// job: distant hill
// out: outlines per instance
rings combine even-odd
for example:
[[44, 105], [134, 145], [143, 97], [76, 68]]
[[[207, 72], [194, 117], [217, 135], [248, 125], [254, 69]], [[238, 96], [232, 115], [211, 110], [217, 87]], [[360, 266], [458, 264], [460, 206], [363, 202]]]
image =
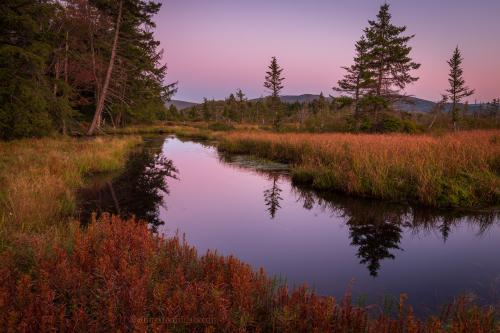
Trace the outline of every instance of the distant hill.
[[[436, 104], [436, 102], [431, 101], [414, 97], [408, 97], [406, 101], [397, 102], [395, 106], [398, 110], [409, 112], [421, 112], [423, 113], [430, 112]], [[313, 101], [319, 98], [319, 95], [315, 94], [302, 94], [300, 95], [286, 95], [280, 96], [281, 101], [285, 103], [293, 103], [297, 102], [302, 103], [308, 103]], [[168, 101], [167, 106], [174, 104], [179, 110], [191, 107], [198, 104], [198, 103], [177, 100], [173, 100], [169, 102]], [[469, 104], [469, 110], [472, 111], [479, 109], [481, 106], [481, 104]], [[449, 111], [451, 106], [452, 105], [448, 103], [444, 111]], [[256, 98], [249, 100], [254, 102], [263, 99], [261, 98]], [[325, 96], [326, 100], [331, 100], [331, 97]]]
[[167, 101], [166, 106], [169, 107], [172, 105], [176, 105], [174, 106], [179, 110], [189, 108], [198, 104], [198, 103], [191, 102], [178, 100], [172, 100], [168, 102]]
[[[280, 96], [280, 100], [284, 103], [293, 103], [297, 102], [302, 103], [308, 103], [319, 98], [319, 95], [313, 94], [303, 94], [299, 95], [286, 95]], [[256, 98], [254, 99], [249, 100], [251, 101], [255, 101], [262, 100], [262, 98]], [[330, 97], [326, 96], [324, 97], [328, 100], [330, 100]]]

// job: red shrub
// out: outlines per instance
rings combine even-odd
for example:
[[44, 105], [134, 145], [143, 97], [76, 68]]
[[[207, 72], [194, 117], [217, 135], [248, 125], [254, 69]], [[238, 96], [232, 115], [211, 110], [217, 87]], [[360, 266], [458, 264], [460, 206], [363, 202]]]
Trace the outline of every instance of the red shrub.
[[255, 272], [247, 265], [232, 257], [224, 257], [211, 252], [199, 257], [196, 250], [177, 238], [165, 239], [151, 233], [147, 226], [133, 221], [123, 221], [115, 217], [104, 216], [100, 221], [91, 223], [86, 229], [74, 228], [62, 240], [34, 235], [15, 236], [10, 247], [0, 255], [0, 331], [46, 332], [51, 331], [114, 331], [247, 332], [402, 332], [451, 332], [460, 333], [496, 331], [493, 309], [482, 310], [459, 301], [451, 310], [444, 322], [434, 318], [425, 323], [415, 319], [410, 309], [405, 306], [402, 297], [399, 318], [393, 319], [383, 317], [370, 319], [365, 309], [353, 307], [350, 298], [346, 297], [340, 304], [331, 298], [317, 296], [305, 286], [289, 292], [286, 286], [276, 284], [261, 271]]

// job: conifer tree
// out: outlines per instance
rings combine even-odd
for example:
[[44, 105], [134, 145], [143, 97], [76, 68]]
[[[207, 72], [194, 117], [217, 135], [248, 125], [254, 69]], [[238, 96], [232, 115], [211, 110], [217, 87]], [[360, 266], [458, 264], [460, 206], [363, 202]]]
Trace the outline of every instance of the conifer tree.
[[452, 103], [451, 110], [452, 119], [453, 125], [454, 130], [457, 130], [457, 123], [459, 119], [459, 105], [462, 99], [466, 97], [471, 96], [474, 92], [474, 90], [470, 89], [465, 85], [465, 81], [463, 77], [462, 61], [463, 61], [458, 45], [454, 51], [451, 59], [447, 62], [450, 67], [450, 71], [448, 81], [450, 85], [450, 88], [446, 90], [448, 96]]
[[354, 100], [355, 116], [359, 116], [359, 100], [366, 89], [372, 86], [374, 82], [373, 77], [373, 72], [369, 70], [367, 58], [368, 44], [365, 37], [362, 36], [355, 46], [356, 54], [354, 58], [354, 64], [348, 67], [341, 67], [347, 72], [344, 77], [344, 78], [338, 81], [338, 87], [334, 87], [333, 90], [351, 95]]
[[26, 136], [38, 136], [48, 134], [52, 128], [52, 117], [53, 101], [50, 83], [45, 74], [48, 70], [47, 65], [49, 58], [51, 46], [49, 26], [51, 17], [53, 17], [54, 7], [49, 1], [34, 1], [10, 0], [0, 2], [0, 139], [11, 139]]
[[205, 121], [209, 121], [212, 116], [210, 108], [209, 103], [206, 97], [205, 97], [202, 104], [202, 110], [203, 118]]
[[243, 118], [246, 107], [245, 103], [246, 101], [245, 95], [242, 90], [238, 88], [236, 92], [236, 95], [238, 104], [238, 108], [240, 112], [240, 122], [243, 122]]
[[279, 95], [281, 91], [284, 87], [283, 82], [285, 78], [282, 75], [283, 70], [278, 64], [276, 57], [273, 56], [270, 64], [268, 67], [268, 71], [266, 71], [264, 86], [266, 88], [271, 92], [271, 98], [272, 108], [274, 111], [274, 124], [275, 128], [279, 128], [281, 124], [282, 113], [280, 100]]
[[488, 111], [488, 115], [495, 121], [495, 125], [498, 121], [498, 118], [500, 114], [500, 98], [496, 99], [493, 99], [491, 103], [487, 103], [489, 104]]
[[281, 76], [283, 69], [279, 65], [277, 61], [276, 57], [273, 56], [270, 64], [266, 73], [264, 85], [265, 89], [266, 87], [270, 92], [272, 97], [275, 99], [279, 98], [279, 95], [284, 86], [282, 82], [285, 78]]
[[411, 76], [411, 71], [419, 68], [420, 64], [414, 62], [410, 56], [412, 48], [407, 44], [415, 35], [406, 36], [402, 34], [406, 31], [406, 26], [397, 26], [392, 23], [388, 3], [381, 6], [376, 20], [369, 20], [369, 26], [364, 30], [366, 37], [366, 53], [368, 69], [374, 77], [375, 81], [372, 91], [373, 94], [391, 100], [398, 98], [405, 86], [418, 80], [418, 77]]
[[242, 91], [241, 89], [237, 89], [236, 93], [236, 97], [237, 97], [239, 103], [242, 103], [245, 99], [245, 95]]

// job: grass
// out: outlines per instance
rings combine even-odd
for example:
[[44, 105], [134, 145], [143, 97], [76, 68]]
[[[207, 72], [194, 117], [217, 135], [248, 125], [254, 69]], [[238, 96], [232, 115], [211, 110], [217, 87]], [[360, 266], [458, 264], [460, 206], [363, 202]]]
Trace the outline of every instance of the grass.
[[500, 204], [500, 130], [451, 133], [439, 136], [391, 134], [307, 134], [301, 133], [283, 134], [256, 132], [233, 132], [220, 137], [219, 149], [224, 152], [255, 155], [259, 157], [292, 164], [292, 175], [295, 182], [308, 185], [315, 189], [341, 191], [350, 194], [396, 201], [410, 201], [436, 207], [463, 207], [494, 206]]
[[120, 331], [191, 332], [290, 332], [415, 333], [419, 332], [436, 333], [483, 333], [499, 331], [493, 307], [480, 308], [469, 304], [463, 299], [445, 309], [440, 317], [433, 317], [423, 321], [415, 318], [403, 295], [393, 317], [389, 317], [383, 313], [373, 313], [369, 308], [353, 306], [349, 296], [342, 300], [318, 296], [305, 286], [289, 291], [287, 286], [269, 278], [262, 270], [256, 272], [234, 257], [224, 257], [210, 251], [200, 257], [196, 250], [177, 237], [164, 238], [152, 233], [146, 225], [104, 215], [100, 221], [94, 221], [85, 230], [72, 223], [64, 234], [27, 235], [19, 234], [13, 235], [13, 245], [0, 254], [0, 331], [42, 332], [47, 331], [116, 332]]
[[209, 129], [206, 124], [198, 124], [195, 126], [187, 124], [166, 123], [164, 124], [133, 126], [115, 129], [109, 129], [106, 131], [110, 134], [129, 135], [141, 135], [170, 134], [178, 136], [180, 138], [198, 140], [203, 141], [212, 139], [213, 129]]
[[72, 214], [75, 209], [75, 190], [83, 186], [87, 175], [97, 173], [115, 171], [123, 166], [127, 152], [142, 140], [138, 137], [131, 137], [115, 138], [103, 137], [88, 139], [57, 138], [27, 139], [0, 143], [0, 221], [0, 227], [18, 228], [22, 230], [41, 230], [62, 220]]
[[[343, 300], [320, 296], [305, 286], [293, 289], [231, 256], [225, 258], [210, 250], [202, 255], [174, 234], [167, 237], [153, 233], [145, 224], [104, 214], [99, 221], [93, 221], [85, 227], [67, 218], [75, 208], [74, 190], [84, 185], [88, 175], [121, 169], [127, 152], [141, 140], [133, 135], [119, 138], [104, 137], [89, 139], [50, 138], [0, 142], [0, 263], [0, 331], [46, 332], [51, 331], [267, 332], [336, 332], [437, 333], [500, 332], [497, 316], [494, 307], [478, 307], [462, 299], [444, 309], [442, 315], [423, 320], [416, 318], [402, 294], [399, 307], [390, 313], [363, 306], [354, 306], [348, 294]], [[278, 159], [297, 162], [301, 159], [291, 160], [294, 151], [285, 145]], [[251, 134], [231, 133], [222, 144], [227, 145], [231, 140]], [[186, 135], [200, 134], [200, 130], [186, 128]], [[267, 149], [277, 149], [272, 142]], [[201, 131], [211, 138], [215, 134]], [[288, 140], [282, 145], [294, 143]]]

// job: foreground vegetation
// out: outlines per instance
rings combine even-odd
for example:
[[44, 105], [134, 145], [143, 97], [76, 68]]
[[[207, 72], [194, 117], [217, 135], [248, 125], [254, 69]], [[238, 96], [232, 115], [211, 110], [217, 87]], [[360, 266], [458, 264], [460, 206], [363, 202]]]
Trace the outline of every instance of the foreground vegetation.
[[[50, 331], [139, 331], [208, 332], [372, 332], [495, 332], [499, 330], [497, 315], [493, 307], [480, 308], [462, 299], [444, 309], [441, 315], [425, 319], [416, 318], [402, 296], [398, 308], [376, 311], [373, 307], [355, 306], [348, 295], [343, 301], [317, 295], [305, 286], [291, 290], [283, 283], [268, 277], [262, 270], [257, 271], [233, 257], [223, 257], [212, 251], [200, 256], [194, 249], [172, 234], [167, 237], [156, 234], [143, 223], [105, 215], [83, 227], [77, 222], [69, 222], [67, 217], [75, 208], [74, 191], [85, 184], [85, 176], [93, 173], [117, 170], [123, 166], [124, 155], [141, 140], [134, 135], [117, 138], [77, 139], [52, 138], [6, 142], [0, 144], [1, 207], [0, 252], [0, 331], [46, 332]], [[177, 128], [178, 133], [195, 136], [205, 132], [211, 138], [215, 135], [206, 129]], [[250, 134], [229, 133], [228, 139]], [[155, 127], [148, 129], [153, 132], [159, 129]], [[148, 127], [139, 130], [147, 133]]]
[[152, 233], [144, 224], [104, 216], [100, 221], [94, 221], [84, 230], [77, 224], [71, 224], [64, 235], [47, 234], [35, 236], [17, 234], [13, 236], [13, 246], [0, 254], [2, 265], [0, 269], [0, 331], [22, 330], [28, 332], [71, 331], [240, 332], [383, 332], [391, 333], [429, 332], [484, 333], [499, 330], [493, 308], [482, 309], [469, 305], [463, 300], [445, 310], [441, 318], [430, 318], [424, 322], [415, 318], [410, 308], [404, 305], [404, 295], [393, 319], [382, 313], [370, 317], [368, 309], [353, 306], [349, 297], [339, 302], [332, 298], [321, 297], [305, 287], [288, 291], [286, 286], [270, 279], [261, 271], [255, 272], [247, 265], [232, 257], [225, 257], [209, 252], [200, 257], [194, 249], [175, 237], [166, 239]]
[[398, 134], [384, 135], [362, 134], [283, 134], [256, 132], [229, 133], [221, 137], [219, 149], [228, 153], [250, 154], [277, 161], [291, 163], [293, 180], [319, 190], [334, 190], [356, 195], [399, 201], [410, 201], [438, 207], [474, 207], [500, 204], [500, 133], [496, 131], [474, 131], [438, 136], [422, 135], [414, 136]]
[[0, 142], [0, 229], [6, 229], [16, 228], [27, 231], [40, 230], [55, 224], [74, 213], [76, 205], [75, 198], [75, 190], [83, 186], [86, 176], [97, 173], [116, 171], [123, 166], [126, 155], [131, 148], [141, 142], [140, 138], [135, 136], [129, 136], [121, 138], [99, 138], [82, 140], [65, 138], [26, 139], [8, 142]]

